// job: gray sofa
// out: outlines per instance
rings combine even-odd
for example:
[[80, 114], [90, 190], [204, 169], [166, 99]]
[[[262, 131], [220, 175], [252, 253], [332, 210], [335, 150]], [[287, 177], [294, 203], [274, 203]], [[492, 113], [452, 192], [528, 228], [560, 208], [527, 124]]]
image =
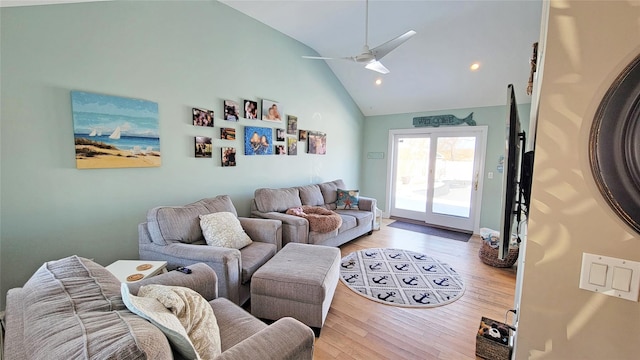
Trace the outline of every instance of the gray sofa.
[[[376, 205], [376, 199], [359, 196], [359, 210], [336, 210], [337, 189], [350, 190], [341, 179], [334, 181], [295, 187], [275, 189], [262, 188], [255, 190], [254, 198], [251, 204], [251, 216], [257, 218], [278, 220], [282, 222], [282, 240], [283, 246], [290, 242], [334, 246], [339, 246], [362, 235], [372, 232], [375, 218]], [[288, 209], [303, 206], [301, 205], [320, 206], [335, 211], [342, 217], [342, 224], [339, 229], [326, 233], [310, 231], [308, 220], [294, 215], [289, 215], [285, 213]]]
[[282, 246], [281, 221], [239, 217], [242, 228], [253, 241], [253, 243], [239, 250], [230, 248], [207, 246], [200, 227], [199, 216], [217, 212], [228, 212], [238, 215], [229, 195], [221, 195], [216, 197], [204, 199], [184, 206], [161, 206], [148, 210], [147, 221], [138, 225], [139, 241], [139, 257], [143, 260], [152, 260], [167, 261], [169, 269], [201, 262], [210, 266], [218, 274], [218, 288], [221, 297], [227, 298], [241, 306], [250, 297], [250, 279], [254, 272], [271, 258]]
[[[13, 360], [36, 359], [180, 359], [180, 355], [174, 351], [163, 332], [149, 322], [129, 311], [122, 301], [119, 281], [106, 269], [90, 260], [74, 256], [63, 259], [45, 263], [22, 288], [8, 290], [6, 303], [4, 353], [5, 358]], [[175, 271], [145, 279], [129, 287], [132, 294], [136, 294], [141, 285], [154, 284], [189, 287], [202, 295], [212, 307], [219, 328], [222, 353], [215, 360], [232, 359], [313, 359], [314, 332], [307, 326], [292, 318], [283, 318], [268, 326], [228, 300], [217, 297], [216, 274], [210, 267], [204, 264], [191, 265], [192, 274], [185, 274]]]

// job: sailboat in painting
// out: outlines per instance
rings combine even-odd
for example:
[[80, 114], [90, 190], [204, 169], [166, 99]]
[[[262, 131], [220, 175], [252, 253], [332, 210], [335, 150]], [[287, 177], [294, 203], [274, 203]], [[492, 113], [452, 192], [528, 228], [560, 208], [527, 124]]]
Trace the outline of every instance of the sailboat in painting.
[[74, 126], [76, 165], [78, 169], [112, 168], [157, 167], [161, 165], [161, 154], [158, 115], [158, 104], [152, 101], [76, 91], [71, 91], [71, 101]]
[[116, 140], [120, 139], [121, 134], [121, 130], [119, 126], [118, 126], [109, 137], [111, 139]]

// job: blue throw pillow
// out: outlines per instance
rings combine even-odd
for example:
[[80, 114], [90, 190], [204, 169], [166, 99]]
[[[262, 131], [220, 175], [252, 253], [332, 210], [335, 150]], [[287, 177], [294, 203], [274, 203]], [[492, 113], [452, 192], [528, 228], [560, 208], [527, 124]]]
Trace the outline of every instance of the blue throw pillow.
[[359, 190], [347, 190], [337, 189], [337, 196], [336, 209], [346, 209], [357, 210], [359, 209], [358, 205], [359, 197]]

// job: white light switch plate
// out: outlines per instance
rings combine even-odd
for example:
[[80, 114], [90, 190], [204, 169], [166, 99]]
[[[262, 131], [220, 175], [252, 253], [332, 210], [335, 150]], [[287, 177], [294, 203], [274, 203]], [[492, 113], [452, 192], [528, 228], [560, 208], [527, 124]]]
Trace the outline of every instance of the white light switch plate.
[[[586, 290], [601, 293], [605, 295], [616, 297], [637, 302], [640, 291], [640, 262], [633, 261], [598, 255], [587, 253], [583, 253], [580, 281], [579, 287]], [[602, 265], [607, 265], [604, 286], [600, 286], [593, 283], [601, 283], [602, 269]], [[629, 286], [629, 291], [617, 290], [625, 287], [626, 281], [630, 281]], [[591, 270], [599, 272], [596, 274], [591, 274]], [[613, 287], [615, 282], [616, 288]], [[592, 264], [600, 264], [594, 266]], [[629, 270], [631, 273], [629, 277]]]

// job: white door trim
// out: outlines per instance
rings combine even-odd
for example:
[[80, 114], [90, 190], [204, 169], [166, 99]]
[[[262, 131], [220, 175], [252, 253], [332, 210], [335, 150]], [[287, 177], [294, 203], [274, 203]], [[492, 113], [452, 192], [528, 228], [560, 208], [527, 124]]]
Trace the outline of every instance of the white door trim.
[[468, 132], [478, 132], [479, 143], [477, 148], [480, 156], [478, 168], [478, 191], [475, 192], [476, 200], [476, 207], [474, 217], [474, 233], [478, 235], [482, 203], [482, 197], [486, 157], [487, 140], [488, 126], [484, 125], [478, 126], [470, 126], [450, 127], [434, 128], [430, 127], [399, 129], [390, 129], [388, 138], [387, 175], [385, 193], [386, 200], [384, 213], [389, 217], [391, 210], [391, 187], [395, 164], [394, 141], [395, 136], [400, 135], [435, 134], [445, 133]]

